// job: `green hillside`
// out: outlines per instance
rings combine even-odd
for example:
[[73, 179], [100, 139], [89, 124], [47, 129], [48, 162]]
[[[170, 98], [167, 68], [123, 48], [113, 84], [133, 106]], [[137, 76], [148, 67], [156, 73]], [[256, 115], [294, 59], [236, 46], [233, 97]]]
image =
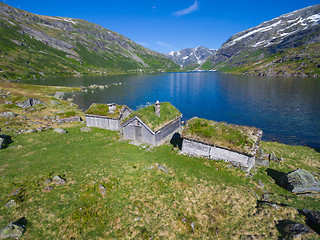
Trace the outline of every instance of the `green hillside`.
[[201, 67], [202, 70], [215, 70], [223, 72], [236, 73], [251, 75], [270, 76], [310, 76], [315, 77], [320, 76], [320, 44], [316, 43], [288, 49], [284, 50], [272, 55], [264, 53], [261, 49], [253, 51], [244, 51], [240, 54], [232, 57], [228, 60], [214, 64], [207, 60]]
[[139, 45], [127, 38], [119, 34], [92, 23], [83, 20], [58, 17], [53, 17], [37, 15], [13, 8], [5, 4], [0, 2], [0, 79], [14, 80], [22, 78], [32, 79], [41, 77], [62, 75], [101, 74], [111, 74], [129, 72], [146, 72], [175, 70], [179, 68], [174, 62], [168, 59], [163, 55], [150, 50]]

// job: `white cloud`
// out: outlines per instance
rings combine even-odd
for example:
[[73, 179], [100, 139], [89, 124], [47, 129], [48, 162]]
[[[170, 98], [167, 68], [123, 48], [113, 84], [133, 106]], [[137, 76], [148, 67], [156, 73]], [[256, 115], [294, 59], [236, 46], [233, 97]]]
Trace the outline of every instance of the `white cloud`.
[[199, 5], [197, 0], [195, 0], [194, 4], [193, 4], [187, 8], [185, 9], [179, 10], [174, 13], [172, 14], [176, 16], [181, 16], [192, 13], [193, 12], [198, 10], [199, 9]]
[[143, 46], [146, 47], [149, 45], [148, 43], [144, 42], [137, 41], [138, 44]]
[[157, 41], [157, 44], [161, 46], [169, 48], [173, 48], [174, 47], [170, 45], [161, 41]]

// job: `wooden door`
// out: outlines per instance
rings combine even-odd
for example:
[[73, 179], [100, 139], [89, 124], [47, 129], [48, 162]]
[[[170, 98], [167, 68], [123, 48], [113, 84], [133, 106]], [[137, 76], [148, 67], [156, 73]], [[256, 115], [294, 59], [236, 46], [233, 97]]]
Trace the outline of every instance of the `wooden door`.
[[135, 126], [135, 140], [140, 141], [141, 141], [141, 126]]

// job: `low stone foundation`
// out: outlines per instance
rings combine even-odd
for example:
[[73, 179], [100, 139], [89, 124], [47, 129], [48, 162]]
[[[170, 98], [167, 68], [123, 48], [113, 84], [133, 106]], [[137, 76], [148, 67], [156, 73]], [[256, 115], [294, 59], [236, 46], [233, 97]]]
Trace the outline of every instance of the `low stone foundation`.
[[248, 156], [240, 153], [225, 149], [213, 146], [199, 142], [187, 139], [184, 138], [182, 144], [182, 152], [189, 155], [196, 156], [204, 157], [210, 159], [217, 160], [221, 160], [232, 163], [233, 165], [245, 170], [248, 171], [254, 166], [255, 162], [255, 157], [251, 156]]

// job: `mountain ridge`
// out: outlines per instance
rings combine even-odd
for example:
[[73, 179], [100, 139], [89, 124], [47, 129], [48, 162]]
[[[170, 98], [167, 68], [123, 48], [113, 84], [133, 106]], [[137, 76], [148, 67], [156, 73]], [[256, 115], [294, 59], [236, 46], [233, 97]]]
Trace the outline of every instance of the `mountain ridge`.
[[[6, 4], [0, 2], [0, 23], [1, 29], [0, 44], [1, 48], [0, 69], [0, 76], [5, 79], [26, 78], [30, 78], [60, 74], [71, 74], [76, 75], [98, 73], [142, 72], [163, 71], [178, 69], [177, 65], [162, 54], [156, 52], [146, 48], [136, 43], [124, 36], [113, 31], [106, 29], [99, 25], [80, 19], [76, 19], [65, 17], [56, 17], [33, 14], [26, 11], [14, 8]], [[42, 61], [47, 63], [46, 67]]]
[[178, 51], [173, 51], [165, 55], [172, 60], [181, 67], [184, 67], [188, 65], [193, 64], [198, 65], [205, 61], [210, 55], [216, 51], [215, 49], [211, 49], [201, 46], [197, 46], [199, 47], [182, 49]]
[[[233, 35], [213, 54], [211, 56], [208, 61], [201, 66], [201, 70], [210, 69], [221, 71], [227, 71], [232, 72], [233, 68], [241, 67], [242, 65], [250, 63], [257, 63], [263, 59], [279, 53], [284, 50], [320, 42], [320, 4], [301, 9], [285, 14]], [[302, 69], [298, 69], [289, 74], [284, 73], [280, 70], [280, 74], [276, 73], [271, 73], [275, 75], [299, 75]], [[314, 72], [310, 72], [302, 70], [302, 74], [310, 76], [317, 75], [318, 71]], [[312, 64], [309, 60], [308, 64]]]

